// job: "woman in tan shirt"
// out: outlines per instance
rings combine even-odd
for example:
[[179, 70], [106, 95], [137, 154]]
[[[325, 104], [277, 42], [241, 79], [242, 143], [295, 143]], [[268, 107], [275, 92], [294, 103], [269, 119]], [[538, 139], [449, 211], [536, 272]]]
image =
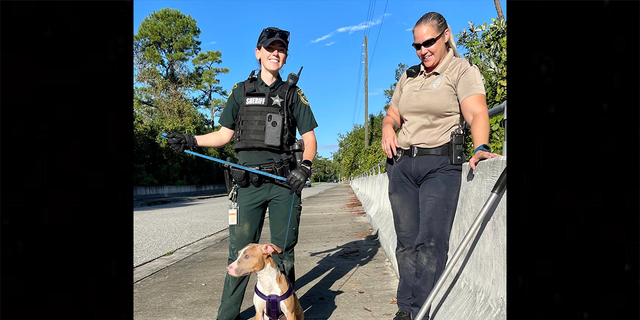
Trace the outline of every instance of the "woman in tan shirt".
[[[479, 160], [501, 156], [493, 153], [488, 145], [489, 131], [489, 119], [484, 88], [481, 75], [477, 67], [471, 65], [457, 53], [451, 30], [443, 16], [435, 12], [429, 12], [419, 19], [413, 29], [414, 47], [421, 63], [408, 69], [398, 82], [382, 126], [382, 148], [388, 158], [386, 167], [389, 180], [389, 195], [397, 238], [396, 256], [399, 272], [399, 283], [397, 293], [398, 312], [394, 320], [409, 320], [417, 314], [446, 265], [450, 233], [459, 195], [461, 179], [461, 164], [451, 164], [449, 154], [451, 133], [462, 125], [461, 116], [470, 124], [475, 151], [468, 164], [474, 171]], [[400, 128], [399, 134], [394, 133]]]

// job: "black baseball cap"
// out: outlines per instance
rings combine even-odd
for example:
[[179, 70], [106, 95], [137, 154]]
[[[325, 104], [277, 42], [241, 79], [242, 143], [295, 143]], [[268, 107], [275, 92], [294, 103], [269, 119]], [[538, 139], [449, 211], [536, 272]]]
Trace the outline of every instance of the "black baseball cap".
[[275, 27], [270, 27], [263, 29], [258, 39], [257, 46], [265, 47], [275, 41], [281, 41], [284, 45], [285, 49], [289, 50], [288, 49], [289, 40], [290, 32], [285, 30], [280, 29]]

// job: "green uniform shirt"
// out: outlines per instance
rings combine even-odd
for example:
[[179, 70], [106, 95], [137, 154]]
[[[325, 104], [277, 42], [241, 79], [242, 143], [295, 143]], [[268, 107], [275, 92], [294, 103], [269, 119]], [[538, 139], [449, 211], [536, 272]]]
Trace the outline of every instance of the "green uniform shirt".
[[[293, 102], [292, 106], [293, 112], [293, 116], [296, 120], [298, 132], [302, 135], [312, 130], [318, 126], [308, 101], [303, 92], [300, 88], [296, 88], [297, 94], [293, 95]], [[243, 97], [244, 87], [244, 83], [240, 82], [235, 84], [227, 100], [226, 105], [221, 114], [219, 121], [220, 125], [235, 131], [236, 120]], [[279, 157], [280, 154], [264, 150], [258, 151], [254, 151], [244, 150], [237, 153], [240, 164], [246, 166], [255, 166], [274, 162], [274, 156]], [[270, 93], [275, 91], [283, 82], [279, 75], [271, 86], [267, 86], [261, 78], [258, 72], [257, 83], [259, 88], [264, 91]]]

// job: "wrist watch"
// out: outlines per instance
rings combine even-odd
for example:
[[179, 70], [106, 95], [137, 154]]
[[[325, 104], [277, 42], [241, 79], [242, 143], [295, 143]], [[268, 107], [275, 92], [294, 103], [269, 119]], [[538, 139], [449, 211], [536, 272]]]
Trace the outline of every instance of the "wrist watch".
[[478, 151], [480, 150], [490, 152], [492, 151], [490, 146], [487, 144], [483, 144], [481, 145], [474, 150], [474, 154]]
[[311, 170], [312, 164], [313, 163], [309, 160], [304, 160], [301, 162], [301, 166], [303, 166], [310, 170]]

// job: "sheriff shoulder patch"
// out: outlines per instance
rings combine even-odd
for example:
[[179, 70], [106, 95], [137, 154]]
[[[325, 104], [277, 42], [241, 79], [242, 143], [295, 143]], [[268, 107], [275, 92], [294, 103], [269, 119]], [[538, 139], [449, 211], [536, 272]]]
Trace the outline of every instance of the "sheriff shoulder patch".
[[228, 100], [231, 96], [233, 94], [233, 90], [237, 88], [238, 84], [239, 83], [236, 83], [231, 90], [231, 91], [228, 96], [227, 99]]
[[305, 95], [301, 89], [302, 88], [299, 88], [298, 87], [297, 92], [300, 97], [301, 101], [305, 104], [309, 106], [309, 103]]

